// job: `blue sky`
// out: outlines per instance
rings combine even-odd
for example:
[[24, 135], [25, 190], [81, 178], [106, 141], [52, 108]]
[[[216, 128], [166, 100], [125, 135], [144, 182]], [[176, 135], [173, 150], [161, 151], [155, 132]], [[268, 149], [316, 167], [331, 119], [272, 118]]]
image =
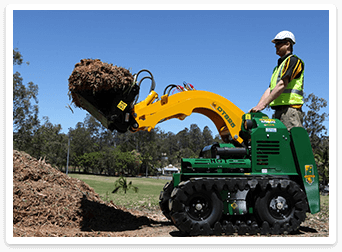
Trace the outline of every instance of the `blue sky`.
[[[294, 53], [305, 61], [305, 80], [304, 89], [307, 94], [312, 93], [329, 101], [329, 10], [289, 10], [285, 11], [273, 10], [158, 10], [97, 10], [13, 10], [13, 47], [19, 49], [25, 61], [29, 61], [30, 65], [15, 66], [13, 70], [21, 73], [25, 83], [32, 81], [39, 86], [39, 117], [48, 116], [52, 124], [61, 124], [64, 133], [70, 128], [74, 128], [77, 123], [84, 120], [86, 111], [74, 107], [74, 115], [66, 107], [70, 102], [68, 96], [68, 79], [76, 63], [85, 58], [97, 58], [109, 63], [131, 69], [132, 74], [146, 68], [152, 72], [156, 81], [156, 91], [161, 96], [165, 87], [170, 83], [181, 84], [185, 81], [194, 85], [196, 89], [209, 91], [225, 97], [246, 112], [257, 104], [262, 94], [268, 86], [272, 71], [278, 59], [272, 40], [277, 33], [283, 30], [289, 30], [295, 34], [297, 42], [294, 47]], [[202, 130], [207, 124], [214, 135], [218, 134], [214, 124], [203, 115], [193, 114], [183, 121], [173, 119], [158, 125], [161, 130], [177, 133], [195, 122]], [[149, 89], [149, 82], [142, 84], [140, 99], [146, 97]], [[272, 116], [272, 111], [264, 111], [267, 115]], [[324, 112], [330, 112], [327, 107]]]

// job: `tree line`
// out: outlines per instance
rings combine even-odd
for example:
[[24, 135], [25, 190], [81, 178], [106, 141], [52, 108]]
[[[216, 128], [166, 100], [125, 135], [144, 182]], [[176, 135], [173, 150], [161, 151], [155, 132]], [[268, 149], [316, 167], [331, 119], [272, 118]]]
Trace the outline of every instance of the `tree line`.
[[93, 116], [87, 114], [83, 122], [77, 123], [75, 127], [70, 129], [68, 134], [61, 132], [61, 126], [52, 124], [46, 116], [43, 123], [31, 134], [31, 139], [25, 145], [15, 140], [20, 138], [20, 132], [14, 132], [14, 148], [24, 151], [37, 158], [45, 158], [45, 161], [56, 166], [65, 172], [69, 137], [70, 137], [69, 162], [69, 171], [108, 175], [121, 175], [156, 174], [156, 168], [164, 167], [170, 163], [175, 165], [179, 165], [180, 159], [186, 157], [197, 157], [200, 151], [202, 146], [208, 145], [214, 142], [210, 129], [206, 126], [202, 131], [196, 124], [192, 124], [189, 129], [185, 129], [176, 134], [170, 132], [166, 133], [158, 128], [153, 129], [151, 132], [140, 131], [135, 133], [127, 133], [123, 134], [115, 132], [111, 132], [103, 127]]
[[[177, 166], [182, 158], [191, 158], [198, 157], [199, 153], [204, 146], [220, 141], [219, 136], [214, 136], [208, 126], [201, 129], [195, 124], [177, 133], [165, 132], [158, 127], [149, 132], [140, 131], [135, 133], [127, 133], [123, 134], [105, 129], [95, 118], [88, 114], [83, 121], [76, 124], [74, 128], [70, 128], [68, 133], [63, 133], [61, 124], [53, 125], [46, 116], [42, 120], [38, 119], [39, 108], [38, 103], [38, 86], [30, 81], [25, 85], [19, 72], [14, 72], [13, 77], [13, 141], [14, 149], [26, 152], [37, 159], [42, 158], [59, 169], [65, 171], [68, 149], [69, 147], [69, 161], [68, 166], [70, 172], [81, 172], [108, 175], [124, 175], [153, 174], [157, 172], [156, 168], [164, 167], [170, 163]], [[317, 165], [319, 170], [321, 182], [326, 185], [329, 180], [329, 138], [324, 122], [328, 119], [328, 115], [319, 110], [327, 106], [327, 102], [313, 94], [305, 96], [305, 105], [308, 109], [304, 117], [304, 126], [309, 134]], [[13, 65], [29, 64], [23, 61], [23, 57], [17, 49], [13, 49]]]

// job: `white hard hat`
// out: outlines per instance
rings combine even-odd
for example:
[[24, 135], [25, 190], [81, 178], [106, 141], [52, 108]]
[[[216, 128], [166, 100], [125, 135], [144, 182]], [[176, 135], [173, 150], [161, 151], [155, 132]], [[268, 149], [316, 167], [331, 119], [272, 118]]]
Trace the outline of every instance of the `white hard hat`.
[[278, 33], [272, 41], [274, 43], [281, 40], [290, 40], [294, 45], [295, 43], [295, 37], [293, 33], [289, 31], [282, 31]]

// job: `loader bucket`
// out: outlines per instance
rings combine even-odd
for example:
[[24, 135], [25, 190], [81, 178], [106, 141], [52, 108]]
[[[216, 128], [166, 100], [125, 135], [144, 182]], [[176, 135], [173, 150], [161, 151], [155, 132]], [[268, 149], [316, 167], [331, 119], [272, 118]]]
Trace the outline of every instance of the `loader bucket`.
[[126, 69], [102, 62], [99, 60], [82, 59], [81, 62], [76, 64], [74, 69], [69, 78], [69, 94], [73, 102], [76, 106], [84, 109], [101, 122], [104, 127], [111, 130], [111, 131], [116, 130], [121, 133], [127, 132], [131, 126], [136, 122], [132, 114], [133, 103], [139, 92], [139, 86], [134, 83], [133, 75]]
[[134, 101], [135, 97], [139, 91], [139, 87], [135, 85], [131, 92], [127, 95], [110, 90], [98, 92], [99, 93], [93, 94], [88, 91], [78, 91], [74, 93], [77, 98], [79, 102], [81, 107], [87, 111], [98, 120], [99, 120], [104, 127], [112, 131], [116, 130], [121, 133], [127, 132], [132, 125], [136, 122], [132, 114], [132, 102]]

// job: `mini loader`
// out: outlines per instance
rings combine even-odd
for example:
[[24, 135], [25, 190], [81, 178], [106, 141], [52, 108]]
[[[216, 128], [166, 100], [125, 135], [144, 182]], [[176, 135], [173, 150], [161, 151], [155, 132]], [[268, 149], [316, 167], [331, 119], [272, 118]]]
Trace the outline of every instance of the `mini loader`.
[[[160, 207], [164, 215], [182, 232], [192, 236], [200, 235], [241, 234], [286, 234], [297, 230], [305, 219], [307, 211], [313, 214], [320, 211], [319, 178], [308, 134], [304, 128], [293, 128], [289, 132], [281, 121], [272, 119], [260, 112], [246, 114], [228, 100], [219, 95], [210, 92], [195, 90], [189, 83], [182, 86], [171, 84], [166, 87], [161, 97], [154, 91], [155, 83], [153, 76], [148, 70], [143, 70], [134, 75], [130, 84], [119, 90], [109, 89], [99, 92], [91, 92], [87, 89], [68, 89], [81, 108], [85, 109], [102, 123], [104, 127], [121, 132], [151, 131], [158, 123], [174, 118], [182, 120], [193, 113], [199, 113], [211, 119], [216, 126], [223, 143], [217, 143], [204, 147], [198, 158], [185, 158], [181, 160], [181, 172], [173, 174], [172, 182], [166, 183], [160, 195]], [[137, 103], [141, 82], [148, 78], [152, 83], [149, 95], [142, 101]], [[148, 74], [139, 81], [139, 75], [144, 72]], [[172, 89], [178, 89], [178, 93], [170, 94]]]

